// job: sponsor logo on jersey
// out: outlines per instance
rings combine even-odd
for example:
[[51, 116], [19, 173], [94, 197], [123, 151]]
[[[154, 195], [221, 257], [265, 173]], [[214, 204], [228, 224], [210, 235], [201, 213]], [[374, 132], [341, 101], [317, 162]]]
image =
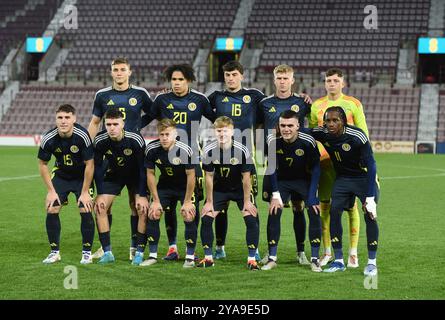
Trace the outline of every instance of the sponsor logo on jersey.
[[279, 149], [275, 152], [278, 154], [284, 154], [283, 150], [281, 149]]
[[61, 153], [63, 151], [59, 148], [58, 148], [54, 151], [57, 153]]
[[167, 109], [174, 109], [174, 106], [170, 103], [167, 107]]
[[213, 164], [218, 165], [220, 164], [220, 161], [219, 160], [215, 160], [214, 159]]
[[115, 105], [112, 99], [110, 99], [107, 104], [109, 106]]
[[160, 165], [162, 165], [162, 163], [160, 159], [158, 159], [154, 162]]
[[229, 102], [229, 101], [228, 97], [226, 97], [221, 101], [224, 102]]
[[268, 112], [272, 112], [270, 113], [275, 112], [276, 112], [276, 110], [274, 106], [272, 106], [269, 110]]

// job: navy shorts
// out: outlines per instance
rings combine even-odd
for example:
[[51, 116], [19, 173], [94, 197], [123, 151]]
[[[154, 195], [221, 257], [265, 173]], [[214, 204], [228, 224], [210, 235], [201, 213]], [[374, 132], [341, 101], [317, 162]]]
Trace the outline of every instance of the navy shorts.
[[[217, 211], [227, 210], [229, 206], [230, 201], [235, 201], [240, 211], [243, 209], [244, 205], [244, 198], [243, 189], [238, 189], [240, 190], [226, 192], [216, 191], [213, 192], [213, 200], [214, 210]], [[251, 195], [251, 200], [254, 205], [256, 205], [255, 198], [255, 197], [251, 192], [250, 197]]]
[[[367, 177], [346, 177], [338, 176], [334, 182], [331, 198], [331, 207], [341, 210], [347, 210], [353, 207], [355, 202], [355, 197], [359, 198], [363, 205], [365, 201], [368, 188], [368, 182]], [[379, 193], [379, 188], [376, 182], [376, 191], [375, 202], [378, 203]]]
[[[175, 209], [178, 201], [182, 204], [183, 204], [184, 199], [186, 191], [185, 190], [169, 189], [158, 189], [158, 194], [162, 208], [165, 210], [168, 210]], [[197, 202], [194, 194], [192, 197], [192, 201], [195, 206], [197, 206]]]
[[[76, 197], [76, 200], [78, 200], [81, 194], [84, 178], [82, 177], [78, 179], [66, 179], [62, 178], [57, 175], [53, 175], [52, 182], [57, 194], [58, 194], [59, 198], [62, 203], [60, 205], [68, 205], [68, 197], [70, 193], [74, 193]], [[93, 197], [94, 193], [94, 185], [92, 184], [89, 190], [90, 196]], [[83, 208], [82, 202], [79, 206], [79, 208]], [[52, 205], [58, 205], [56, 202]]]
[[122, 189], [126, 186], [129, 193], [138, 193], [139, 186], [139, 182], [138, 178], [132, 177], [125, 177], [113, 175], [114, 176], [105, 176], [103, 183], [103, 192], [100, 194], [120, 195]]
[[[287, 203], [289, 200], [296, 201], [305, 201], [307, 200], [310, 183], [309, 181], [301, 179], [294, 180], [278, 180], [278, 190], [282, 199], [283, 203]], [[272, 195], [270, 180], [268, 176], [264, 176], [263, 185], [263, 200], [269, 203]]]

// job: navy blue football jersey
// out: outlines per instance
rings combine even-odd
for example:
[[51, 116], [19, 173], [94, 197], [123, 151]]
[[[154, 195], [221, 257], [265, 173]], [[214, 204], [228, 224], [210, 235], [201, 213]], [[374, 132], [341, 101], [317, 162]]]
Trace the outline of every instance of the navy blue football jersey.
[[329, 133], [325, 127], [318, 127], [311, 129], [311, 133], [315, 139], [322, 143], [329, 155], [333, 163], [337, 176], [355, 177], [356, 176], [367, 176], [367, 172], [366, 165], [373, 156], [372, 149], [369, 140], [364, 132], [359, 128], [354, 126], [346, 125], [343, 134], [337, 137]]
[[176, 141], [175, 144], [171, 150], [165, 150], [161, 145], [159, 139], [151, 142], [146, 146], [145, 155], [144, 166], [149, 169], [153, 169], [157, 166], [161, 173], [159, 180], [157, 185], [158, 189], [177, 189], [182, 191], [186, 191], [187, 181], [186, 170], [193, 169], [196, 167], [192, 164], [191, 160], [193, 153], [191, 148], [180, 141]]
[[198, 139], [200, 122], [203, 116], [213, 122], [215, 119], [215, 114], [212, 110], [208, 99], [205, 95], [195, 90], [190, 89], [187, 95], [181, 97], [171, 92], [158, 94], [154, 100], [151, 110], [149, 114], [151, 118], [159, 120], [165, 118], [172, 119], [177, 125], [179, 140], [186, 144], [191, 146], [196, 156], [199, 156]]
[[124, 129], [131, 131], [138, 132], [142, 129], [141, 124], [141, 112], [148, 114], [152, 105], [152, 101], [149, 94], [146, 89], [132, 85], [130, 85], [128, 89], [123, 91], [119, 91], [112, 88], [111, 86], [98, 91], [95, 96], [93, 106], [93, 114], [101, 119], [109, 108], [118, 108], [124, 115], [125, 124]]
[[242, 131], [249, 129], [249, 133], [244, 135], [244, 139], [235, 131], [235, 139], [248, 147], [251, 152], [253, 150], [254, 134], [259, 110], [259, 103], [265, 96], [261, 91], [253, 88], [243, 88], [236, 92], [231, 92], [227, 90], [213, 92], [209, 97], [210, 103], [217, 117], [226, 116], [232, 119], [234, 123], [234, 128]]
[[275, 95], [272, 95], [265, 98], [260, 102], [260, 122], [264, 124], [265, 133], [265, 137], [269, 136], [273, 133], [269, 130], [275, 129], [278, 123], [280, 114], [285, 111], [290, 110], [295, 111], [298, 115], [300, 128], [303, 128], [304, 126], [305, 117], [310, 113], [310, 105], [307, 104], [302, 97], [295, 93], [289, 97], [285, 99], [281, 99]]
[[204, 171], [210, 172], [214, 172], [214, 191], [226, 192], [243, 189], [242, 182], [242, 173], [253, 171], [253, 164], [250, 153], [246, 146], [243, 145], [236, 141], [233, 141], [231, 148], [226, 150], [221, 149], [218, 142], [212, 142], [206, 146], [203, 150], [202, 166]]
[[84, 162], [93, 159], [94, 155], [92, 142], [87, 130], [76, 122], [74, 125], [73, 134], [68, 138], [62, 138], [58, 133], [57, 127], [48, 131], [43, 135], [38, 153], [38, 158], [43, 161], [48, 162], [51, 158], [53, 154], [56, 159], [53, 171], [59, 177], [66, 179], [77, 179], [83, 177], [85, 166]]
[[[315, 139], [310, 135], [300, 131], [298, 134], [298, 138], [292, 143], [285, 142], [282, 137], [274, 138], [270, 140], [268, 145], [269, 151], [269, 155], [268, 166], [275, 165], [278, 180], [292, 180], [301, 179], [309, 181], [311, 178], [311, 169], [320, 162], [320, 156]], [[274, 150], [275, 157], [272, 157], [272, 150]]]
[[[106, 130], [99, 132], [94, 140], [95, 162], [95, 177], [98, 193], [101, 194], [101, 187], [105, 174], [108, 177], [135, 179], [139, 180], [139, 187], [138, 194], [142, 196], [146, 196], [146, 175], [143, 163], [144, 159], [145, 142], [142, 136], [138, 133], [125, 130], [123, 138], [119, 141], [113, 141], [109, 136]], [[103, 168], [104, 159], [107, 159], [106, 168]]]

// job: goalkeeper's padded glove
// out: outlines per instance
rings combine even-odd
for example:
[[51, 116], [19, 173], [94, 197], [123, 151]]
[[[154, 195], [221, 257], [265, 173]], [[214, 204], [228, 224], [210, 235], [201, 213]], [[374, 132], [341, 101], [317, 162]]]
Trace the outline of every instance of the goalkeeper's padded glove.
[[374, 220], [377, 218], [377, 206], [375, 201], [375, 197], [366, 197], [365, 204], [364, 206], [366, 211], [371, 219]]

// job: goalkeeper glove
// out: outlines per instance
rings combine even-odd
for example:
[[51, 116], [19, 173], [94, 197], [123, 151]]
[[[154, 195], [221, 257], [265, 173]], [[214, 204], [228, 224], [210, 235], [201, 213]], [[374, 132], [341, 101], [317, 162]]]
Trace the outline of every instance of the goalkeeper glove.
[[283, 202], [280, 194], [277, 190], [277, 192], [272, 192], [272, 199], [274, 199], [278, 200], [280, 205], [283, 206]]
[[377, 218], [377, 206], [375, 201], [375, 197], [366, 197], [364, 208], [368, 214], [371, 219], [374, 220]]

